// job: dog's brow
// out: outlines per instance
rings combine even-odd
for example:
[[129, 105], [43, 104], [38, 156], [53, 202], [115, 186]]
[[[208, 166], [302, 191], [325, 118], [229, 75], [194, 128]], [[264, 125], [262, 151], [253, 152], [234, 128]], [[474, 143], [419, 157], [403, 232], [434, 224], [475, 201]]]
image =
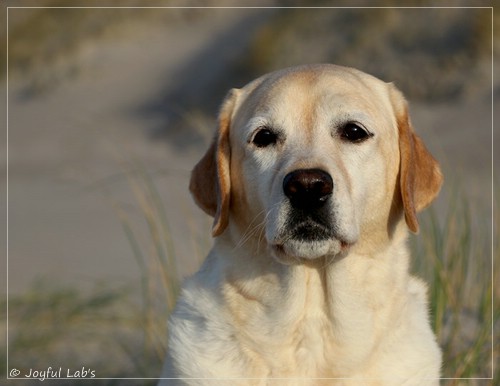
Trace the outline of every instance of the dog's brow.
[[372, 117], [364, 112], [358, 111], [344, 111], [337, 114], [331, 119], [330, 126], [331, 128], [337, 127], [348, 122], [357, 122], [362, 124], [368, 128], [374, 127], [374, 121]]
[[248, 120], [247, 127], [247, 128], [252, 129], [256, 127], [263, 126], [269, 124], [269, 119], [263, 116], [256, 116]]

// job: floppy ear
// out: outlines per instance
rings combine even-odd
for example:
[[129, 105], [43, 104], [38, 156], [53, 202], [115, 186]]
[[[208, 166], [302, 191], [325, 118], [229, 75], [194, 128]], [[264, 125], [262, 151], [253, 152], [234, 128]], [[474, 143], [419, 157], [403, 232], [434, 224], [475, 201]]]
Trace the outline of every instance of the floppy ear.
[[430, 204], [435, 198], [439, 192], [443, 181], [443, 177], [438, 163], [429, 152], [426, 148], [423, 142], [414, 132], [409, 119], [407, 104], [402, 95], [393, 85], [391, 92], [396, 115], [399, 135], [400, 165], [399, 177], [400, 188], [406, 223], [411, 231], [417, 233], [419, 229], [418, 219], [416, 214]]
[[218, 119], [218, 128], [211, 145], [203, 157], [194, 168], [191, 174], [190, 186], [189, 187], [196, 203], [202, 209], [208, 214], [214, 217], [212, 232], [213, 237], [220, 235], [228, 225], [230, 200], [230, 150], [229, 133], [231, 122], [231, 118], [238, 93], [235, 88], [229, 92], [224, 101], [221, 108]]

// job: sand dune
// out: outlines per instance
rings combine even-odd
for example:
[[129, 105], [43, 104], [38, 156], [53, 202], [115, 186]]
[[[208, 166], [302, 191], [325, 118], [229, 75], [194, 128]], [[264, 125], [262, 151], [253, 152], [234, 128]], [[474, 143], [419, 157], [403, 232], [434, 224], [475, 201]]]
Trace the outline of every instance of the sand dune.
[[[13, 75], [8, 84], [9, 218], [9, 292], [20, 292], [40, 277], [85, 287], [100, 281], [139, 282], [140, 273], [113, 205], [119, 203], [136, 223], [141, 232], [147, 232], [125, 173], [131, 169], [127, 162], [136, 160], [151, 174], [163, 199], [182, 273], [187, 274], [195, 269], [210, 241], [209, 228], [210, 220], [193, 205], [187, 191], [190, 170], [203, 151], [211, 135], [215, 112], [207, 116], [205, 111], [184, 110], [190, 95], [196, 100], [197, 87], [214, 87], [214, 107], [223, 96], [224, 65], [244, 55], [245, 47], [252, 32], [265, 17], [255, 10], [231, 10], [231, 19], [223, 10], [189, 23], [172, 25], [156, 23], [134, 27], [119, 37], [106, 37], [86, 43], [73, 55], [59, 63], [60, 68], [74, 68], [65, 79], [52, 88], [32, 91], [26, 79]], [[488, 229], [491, 206], [491, 86], [486, 84], [477, 97], [439, 104], [419, 102], [410, 104], [414, 124], [443, 165], [447, 181], [457, 180], [470, 200], [477, 221]], [[0, 95], [2, 107], [6, 104], [7, 84], [2, 82]], [[436, 206], [446, 207], [446, 188]], [[2, 179], [2, 193], [7, 182]], [[5, 236], [5, 222], [0, 231]], [[499, 145], [498, 135], [494, 144]]]

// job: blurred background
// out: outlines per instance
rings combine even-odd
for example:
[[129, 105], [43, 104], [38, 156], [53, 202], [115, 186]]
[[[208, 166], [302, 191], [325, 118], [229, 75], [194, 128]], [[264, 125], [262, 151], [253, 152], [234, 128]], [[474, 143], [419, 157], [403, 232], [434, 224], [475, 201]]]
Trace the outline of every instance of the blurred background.
[[[298, 1], [254, 1], [251, 8], [201, 8], [234, 4], [221, 1], [109, 1], [106, 9], [101, 1], [4, 1], [3, 15], [8, 24], [0, 33], [2, 49], [0, 106], [9, 133], [1, 142], [1, 216], [9, 220], [0, 224], [0, 239], [8, 253], [8, 271], [0, 280], [9, 302], [8, 335], [0, 338], [9, 347], [0, 363], [0, 371], [55, 368], [93, 369], [101, 384], [154, 384], [155, 380], [129, 381], [120, 378], [157, 378], [165, 351], [166, 319], [182, 278], [196, 270], [211, 244], [210, 219], [194, 206], [187, 190], [190, 170], [202, 155], [213, 134], [218, 106], [228, 89], [241, 86], [266, 72], [297, 64], [325, 62], [355, 67], [397, 85], [408, 98], [413, 125], [444, 168], [445, 186], [434, 207], [421, 216], [421, 234], [412, 238], [413, 271], [429, 282], [433, 325], [445, 353], [443, 375], [448, 378], [490, 378], [500, 350], [492, 329], [499, 316], [498, 261], [493, 273], [492, 259], [497, 257], [497, 214], [493, 219], [493, 202], [499, 200], [493, 181], [493, 149], [500, 145], [498, 135], [493, 137], [493, 119], [498, 123], [499, 65], [491, 50], [498, 53], [498, 9], [459, 7], [491, 7], [489, 1], [456, 1], [449, 4], [460, 8], [431, 8], [442, 3], [409, 1], [414, 8], [393, 8], [393, 1], [336, 2], [335, 6], [380, 6], [386, 8], [282, 8], [306, 5]], [[448, 380], [442, 384], [493, 384], [494, 380]], [[310, 1], [307, 7], [332, 7], [331, 1]], [[7, 328], [6, 299], [3, 305], [3, 325]], [[193, 8], [142, 8], [180, 6]]]

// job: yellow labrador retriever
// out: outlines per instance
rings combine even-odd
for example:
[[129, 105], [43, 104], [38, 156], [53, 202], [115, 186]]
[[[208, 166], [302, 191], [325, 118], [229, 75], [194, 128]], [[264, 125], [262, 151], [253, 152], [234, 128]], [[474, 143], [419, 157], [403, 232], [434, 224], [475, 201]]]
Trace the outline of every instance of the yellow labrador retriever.
[[409, 275], [408, 230], [418, 232], [417, 213], [431, 203], [440, 189], [442, 177], [439, 167], [411, 126], [404, 97], [394, 86], [354, 69], [330, 65], [311, 65], [282, 70], [261, 77], [241, 89], [232, 89], [222, 105], [215, 141], [193, 171], [190, 188], [198, 205], [213, 218], [214, 245], [200, 270], [184, 283], [180, 297], [169, 322], [169, 348], [163, 375], [163, 384], [208, 385], [438, 385], [442, 355], [429, 325], [425, 283]]

